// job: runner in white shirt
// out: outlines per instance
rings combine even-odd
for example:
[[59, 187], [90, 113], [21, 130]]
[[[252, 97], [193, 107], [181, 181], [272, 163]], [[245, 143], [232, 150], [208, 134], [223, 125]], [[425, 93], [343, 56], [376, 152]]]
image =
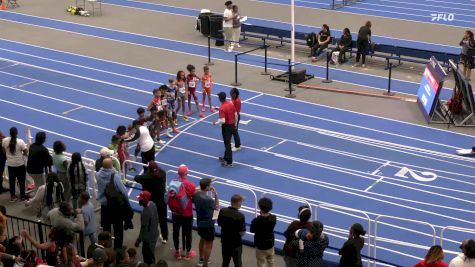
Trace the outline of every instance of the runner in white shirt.
[[233, 37], [233, 22], [234, 16], [232, 10], [232, 5], [233, 5], [232, 1], [229, 1], [225, 2], [226, 9], [224, 10], [223, 19], [223, 27], [225, 43], [226, 43], [225, 47], [225, 51], [229, 52], [233, 52], [232, 51], [234, 47], [234, 43], [229, 41], [231, 41]]

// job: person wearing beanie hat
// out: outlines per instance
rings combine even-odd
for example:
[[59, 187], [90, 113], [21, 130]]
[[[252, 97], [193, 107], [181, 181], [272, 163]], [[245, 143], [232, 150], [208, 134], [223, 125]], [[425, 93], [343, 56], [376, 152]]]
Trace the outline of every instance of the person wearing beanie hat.
[[161, 237], [162, 244], [166, 244], [168, 240], [168, 233], [167, 210], [167, 206], [165, 197], [166, 189], [166, 172], [159, 167], [156, 161], [150, 161], [148, 167], [148, 171], [144, 174], [135, 176], [134, 180], [142, 185], [142, 189], [151, 193], [151, 200], [157, 208], [158, 215], [160, 227]]
[[348, 240], [347, 240], [339, 251], [339, 255], [341, 255], [340, 261], [338, 267], [357, 267], [362, 266], [361, 255], [361, 251], [364, 246], [364, 236], [366, 232], [361, 224], [355, 223], [350, 227]]
[[319, 221], [313, 221], [312, 225], [310, 230], [306, 229], [300, 229], [295, 232], [295, 237], [298, 238], [298, 241], [293, 241], [293, 246], [299, 246], [299, 254], [297, 258], [297, 266], [302, 267], [317, 267], [322, 266], [322, 259], [324, 251], [328, 247], [329, 241], [328, 237], [323, 232], [323, 224]]
[[[193, 182], [187, 180], [188, 167], [183, 164], [178, 167], [178, 177], [170, 181], [168, 185], [168, 206], [172, 212], [173, 234], [173, 241], [175, 249], [175, 258], [180, 259], [191, 260], [197, 253], [191, 249], [192, 243], [193, 210], [192, 199], [196, 191], [196, 187]], [[180, 243], [179, 241], [180, 229], [182, 229], [182, 238], [183, 254], [181, 254], [179, 247]]]
[[469, 240], [464, 240], [460, 246], [460, 249], [463, 251], [459, 255], [450, 261], [449, 266], [450, 267], [474, 267], [475, 265], [475, 241], [471, 239]]
[[137, 247], [142, 243], [142, 253], [144, 262], [150, 265], [155, 263], [155, 249], [159, 234], [158, 227], [159, 222], [158, 217], [157, 209], [155, 205], [151, 200], [151, 193], [147, 191], [142, 191], [138, 196], [139, 205], [143, 207], [143, 210], [141, 214], [141, 226], [139, 235], [134, 245]]

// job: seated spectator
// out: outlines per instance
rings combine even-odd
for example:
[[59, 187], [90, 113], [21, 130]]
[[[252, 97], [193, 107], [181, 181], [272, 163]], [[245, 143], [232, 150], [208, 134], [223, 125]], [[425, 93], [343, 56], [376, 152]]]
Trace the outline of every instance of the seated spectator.
[[300, 229], [306, 229], [310, 230], [313, 224], [309, 221], [311, 217], [311, 209], [307, 206], [302, 206], [298, 208], [298, 214], [299, 220], [294, 221], [290, 223], [288, 227], [284, 233], [286, 239], [283, 250], [284, 254], [284, 260], [286, 267], [293, 267], [297, 266], [297, 258], [298, 248], [292, 246], [292, 242], [295, 238], [295, 232]]
[[424, 259], [415, 265], [413, 266], [416, 267], [448, 267], [447, 263], [443, 262], [444, 257], [444, 253], [442, 247], [438, 245], [435, 245], [431, 247], [427, 253], [427, 254]]
[[104, 265], [107, 258], [107, 257], [106, 253], [104, 249], [99, 247], [94, 249], [92, 259], [93, 257], [93, 266], [98, 267], [103, 267], [106, 265]]
[[339, 251], [339, 255], [341, 255], [340, 261], [338, 267], [357, 267], [362, 266], [361, 255], [361, 250], [364, 246], [364, 236], [366, 232], [361, 224], [356, 223], [351, 226], [349, 233], [349, 239], [344, 243], [343, 247]]
[[23, 242], [21, 236], [14, 236], [7, 241], [5, 247], [5, 253], [9, 255], [11, 255], [11, 257], [4, 258], [3, 261], [2, 261], [5, 267], [12, 267], [16, 264], [16, 260], [20, 257], [21, 254], [24, 249]]
[[317, 38], [315, 45], [312, 47], [311, 54], [312, 58], [312, 62], [316, 62], [319, 55], [320, 55], [323, 50], [327, 48], [331, 41], [331, 35], [329, 27], [327, 24], [323, 24], [321, 30], [318, 34], [316, 38]]
[[343, 58], [346, 52], [350, 49], [351, 49], [352, 41], [352, 37], [349, 29], [345, 28], [341, 37], [336, 47], [332, 50], [331, 55], [331, 59], [330, 63], [333, 64], [342, 64], [343, 62]]
[[35, 138], [35, 142], [30, 145], [29, 150], [27, 164], [27, 172], [29, 176], [33, 178], [35, 185], [36, 189], [46, 183], [45, 174], [52, 172], [51, 167], [53, 163], [52, 158], [48, 150], [44, 145], [46, 138], [46, 132], [37, 132]]
[[84, 219], [82, 213], [81, 215], [81, 210], [77, 210], [76, 216], [73, 216], [73, 211], [70, 203], [64, 202], [60, 204], [59, 208], [55, 208], [50, 211], [47, 215], [47, 221], [49, 221], [53, 227], [62, 227], [68, 230], [75, 232], [84, 231]]
[[[0, 205], [0, 224], [4, 225], [6, 230], [7, 224], [7, 219], [6, 214], [7, 216], [6, 207], [4, 205]], [[1, 235], [1, 231], [0, 233]]]
[[116, 259], [114, 267], [129, 267], [130, 260], [129, 257], [126, 246], [115, 250]]
[[81, 154], [76, 152], [71, 155], [71, 162], [68, 167], [68, 174], [71, 185], [72, 205], [75, 210], [78, 206], [78, 199], [81, 193], [86, 192], [88, 185], [88, 177], [85, 166], [82, 161]]
[[90, 200], [90, 195], [86, 192], [82, 192], [79, 197], [79, 203], [81, 210], [82, 215], [83, 213], [85, 227], [83, 232], [84, 236], [88, 237], [92, 245], [93, 244], [97, 242], [96, 233], [97, 227], [95, 209], [94, 211], [94, 206]]
[[328, 237], [323, 233], [323, 224], [319, 221], [313, 221], [312, 226], [310, 230], [304, 229], [297, 230], [294, 235], [298, 238], [298, 242], [292, 241], [294, 242], [293, 246], [298, 246], [299, 252], [297, 258], [297, 266], [302, 267], [319, 267], [323, 266], [322, 261], [324, 250], [328, 247], [329, 241]]
[[47, 183], [39, 187], [34, 197], [31, 199], [25, 202], [25, 206], [32, 206], [37, 212], [37, 217], [42, 219], [46, 219], [48, 212], [54, 208], [59, 207], [59, 204], [64, 201], [63, 189], [62, 185], [59, 181], [58, 177], [56, 173], [48, 173], [47, 178]]
[[137, 259], [136, 254], [137, 256], [137, 252], [135, 248], [129, 248], [127, 251], [127, 252], [129, 256], [129, 263], [128, 267], [138, 267], [138, 266], [141, 262]]
[[252, 220], [250, 228], [250, 232], [255, 234], [254, 237], [254, 244], [256, 247], [256, 252], [257, 266], [260, 267], [270, 266], [274, 266], [274, 244], [275, 240], [274, 233], [274, 228], [276, 224], [276, 216], [270, 213], [272, 209], [273, 204], [271, 199], [267, 198], [261, 198], [258, 203], [260, 210], [260, 215]]
[[168, 267], [168, 265], [166, 261], [165, 260], [161, 260], [157, 262], [156, 267]]
[[89, 259], [93, 257], [95, 249], [98, 248], [104, 249], [107, 248], [111, 248], [112, 246], [112, 237], [111, 233], [107, 231], [102, 231], [104, 232], [99, 233], [98, 238], [98, 242], [90, 245], [87, 250], [87, 258]]
[[475, 267], [475, 241], [470, 239], [471, 240], [464, 240], [461, 245], [460, 247], [462, 251], [459, 255], [450, 261], [449, 266], [450, 267]]

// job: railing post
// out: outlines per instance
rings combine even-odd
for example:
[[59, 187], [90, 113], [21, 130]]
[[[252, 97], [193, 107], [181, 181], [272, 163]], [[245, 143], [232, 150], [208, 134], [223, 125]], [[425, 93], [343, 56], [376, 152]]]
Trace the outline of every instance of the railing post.
[[267, 72], [268, 59], [267, 56], [267, 50], [266, 39], [264, 38], [262, 38], [263, 42], [264, 50], [264, 72], [260, 73], [263, 75], [269, 75], [271, 74]]
[[387, 92], [383, 93], [385, 95], [390, 96], [394, 96], [394, 93], [391, 92], [391, 87], [392, 71], [392, 63], [388, 63], [389, 69], [388, 84], [388, 88]]
[[204, 65], [209, 66], [211, 66], [215, 64], [212, 62], [211, 61], [211, 37], [212, 36], [208, 35], [208, 62]]
[[230, 84], [233, 86], [240, 86], [243, 85], [239, 82], [238, 81], [238, 55], [240, 54], [236, 54], [235, 57], [235, 79], [233, 83]]
[[329, 79], [329, 68], [330, 54], [331, 53], [327, 52], [326, 67], [326, 79], [322, 80], [323, 83], [330, 83], [333, 81]]
[[284, 96], [291, 98], [295, 98], [296, 96], [296, 95], [292, 93], [292, 63], [290, 58], [288, 61], [288, 89], [286, 91], [288, 90], [290, 92]]
[[[44, 239], [42, 223], [39, 219], [36, 224], [37, 226], [39, 242], [41, 244], [45, 243], [45, 239]], [[43, 258], [45, 258], [46, 257], [45, 250], [40, 250]]]

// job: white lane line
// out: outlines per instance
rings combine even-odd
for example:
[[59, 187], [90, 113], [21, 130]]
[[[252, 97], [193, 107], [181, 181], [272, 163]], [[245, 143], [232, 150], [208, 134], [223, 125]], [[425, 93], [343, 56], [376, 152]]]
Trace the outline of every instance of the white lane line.
[[13, 87], [6, 86], [0, 83], [0, 87], [3, 87], [8, 89], [17, 91], [37, 96], [56, 101], [68, 104], [87, 109], [98, 112], [117, 117], [129, 120], [134, 120], [134, 118], [120, 115], [114, 113], [101, 110], [83, 105], [76, 103], [64, 100], [57, 98], [44, 95], [41, 94], [28, 91]]
[[69, 110], [62, 112], [63, 115], [66, 115], [72, 112], [80, 109], [84, 107], [83, 106], [80, 106], [73, 108]]
[[15, 66], [19, 65], [19, 63], [15, 63], [13, 64], [1, 67], [0, 70], [2, 70]]
[[[126, 104], [132, 105], [136, 107], [136, 106], [140, 106], [143, 104], [138, 104], [127, 101], [122, 100], [111, 97], [106, 96], [90, 92], [84, 91], [74, 88], [54, 83], [49, 82], [42, 80], [36, 79], [26, 76], [16, 74], [7, 72], [5, 71], [0, 71], [0, 73], [17, 77], [33, 80], [37, 82], [42, 83], [56, 87], [58, 87], [69, 90], [89, 95], [91, 95], [110, 100], [120, 102]], [[28, 67], [34, 68], [36, 67], [29, 66]], [[78, 79], [82, 79], [83, 78], [77, 77]]]
[[381, 182], [384, 178], [384, 176], [382, 176], [367, 188], [363, 191], [366, 192], [367, 192], [371, 189], [376, 185]]
[[37, 82], [34, 80], [23, 84], [11, 86], [13, 87], [22, 88], [35, 83]]
[[49, 112], [34, 108], [20, 104], [11, 101], [0, 99], [0, 102], [8, 103], [9, 104], [38, 112], [55, 117], [60, 118], [74, 122], [84, 125], [103, 130], [115, 133], [116, 131], [100, 126], [74, 119], [66, 117]]
[[264, 150], [266, 152], [267, 152], [276, 147], [282, 144], [288, 140], [283, 140], [278, 143]]
[[90, 145], [100, 148], [104, 147], [105, 146], [97, 144], [87, 141], [77, 138], [62, 134], [54, 131], [48, 130], [44, 128], [30, 124], [29, 124], [15, 120], [1, 116], [0, 115], [0, 119], [1, 119], [17, 124], [29, 127], [33, 129], [38, 129], [36, 130], [42, 131], [59, 136], [65, 138], [84, 143]]
[[375, 175], [383, 168], [387, 166], [392, 162], [390, 161], [385, 162], [382, 166], [381, 166], [371, 173], [371, 175]]
[[[422, 128], [426, 128], [435, 131], [440, 131], [462, 136], [473, 137], [472, 135], [460, 133], [455, 133], [449, 130], [434, 128], [429, 126], [406, 122], [374, 115], [365, 114], [361, 112], [352, 111], [320, 104], [310, 102], [302, 100], [285, 98], [284, 96], [274, 95], [270, 95], [263, 93], [263, 95], [292, 101], [320, 107], [361, 115], [367, 117], [376, 118]], [[150, 92], [141, 91], [141, 90], [107, 82], [69, 73], [60, 72], [58, 71], [29, 64], [23, 63], [26, 65], [70, 76], [77, 77], [98, 82], [136, 91], [140, 91], [144, 93], [150, 94]], [[170, 75], [175, 75], [173, 74], [159, 71], [147, 68], [134, 66], [132, 65], [111, 61], [83, 55], [81, 57], [114, 64], [152, 72]], [[30, 44], [8, 40], [6, 39], [0, 38], [0, 40], [16, 43], [39, 48], [64, 54], [75, 56], [78, 55], [72, 53]], [[0, 49], [16, 53], [24, 54], [33, 57], [37, 57], [37, 56], [4, 49], [0, 47]], [[239, 89], [255, 93], [261, 93], [261, 92], [243, 88]], [[214, 83], [218, 85], [229, 88], [230, 86], [224, 84]], [[71, 63], [63, 62], [61, 63], [77, 66], [79, 66]], [[5, 59], [10, 62], [20, 63], [13, 60]], [[47, 58], [41, 58], [47, 60], [52, 60]], [[97, 69], [92, 68], [93, 70], [102, 71]], [[269, 105], [264, 107], [271, 108]], [[83, 65], [79, 67], [86, 68]], [[122, 74], [112, 73], [118, 75]], [[291, 111], [282, 109], [284, 111]], [[131, 77], [137, 79], [139, 78]]]

